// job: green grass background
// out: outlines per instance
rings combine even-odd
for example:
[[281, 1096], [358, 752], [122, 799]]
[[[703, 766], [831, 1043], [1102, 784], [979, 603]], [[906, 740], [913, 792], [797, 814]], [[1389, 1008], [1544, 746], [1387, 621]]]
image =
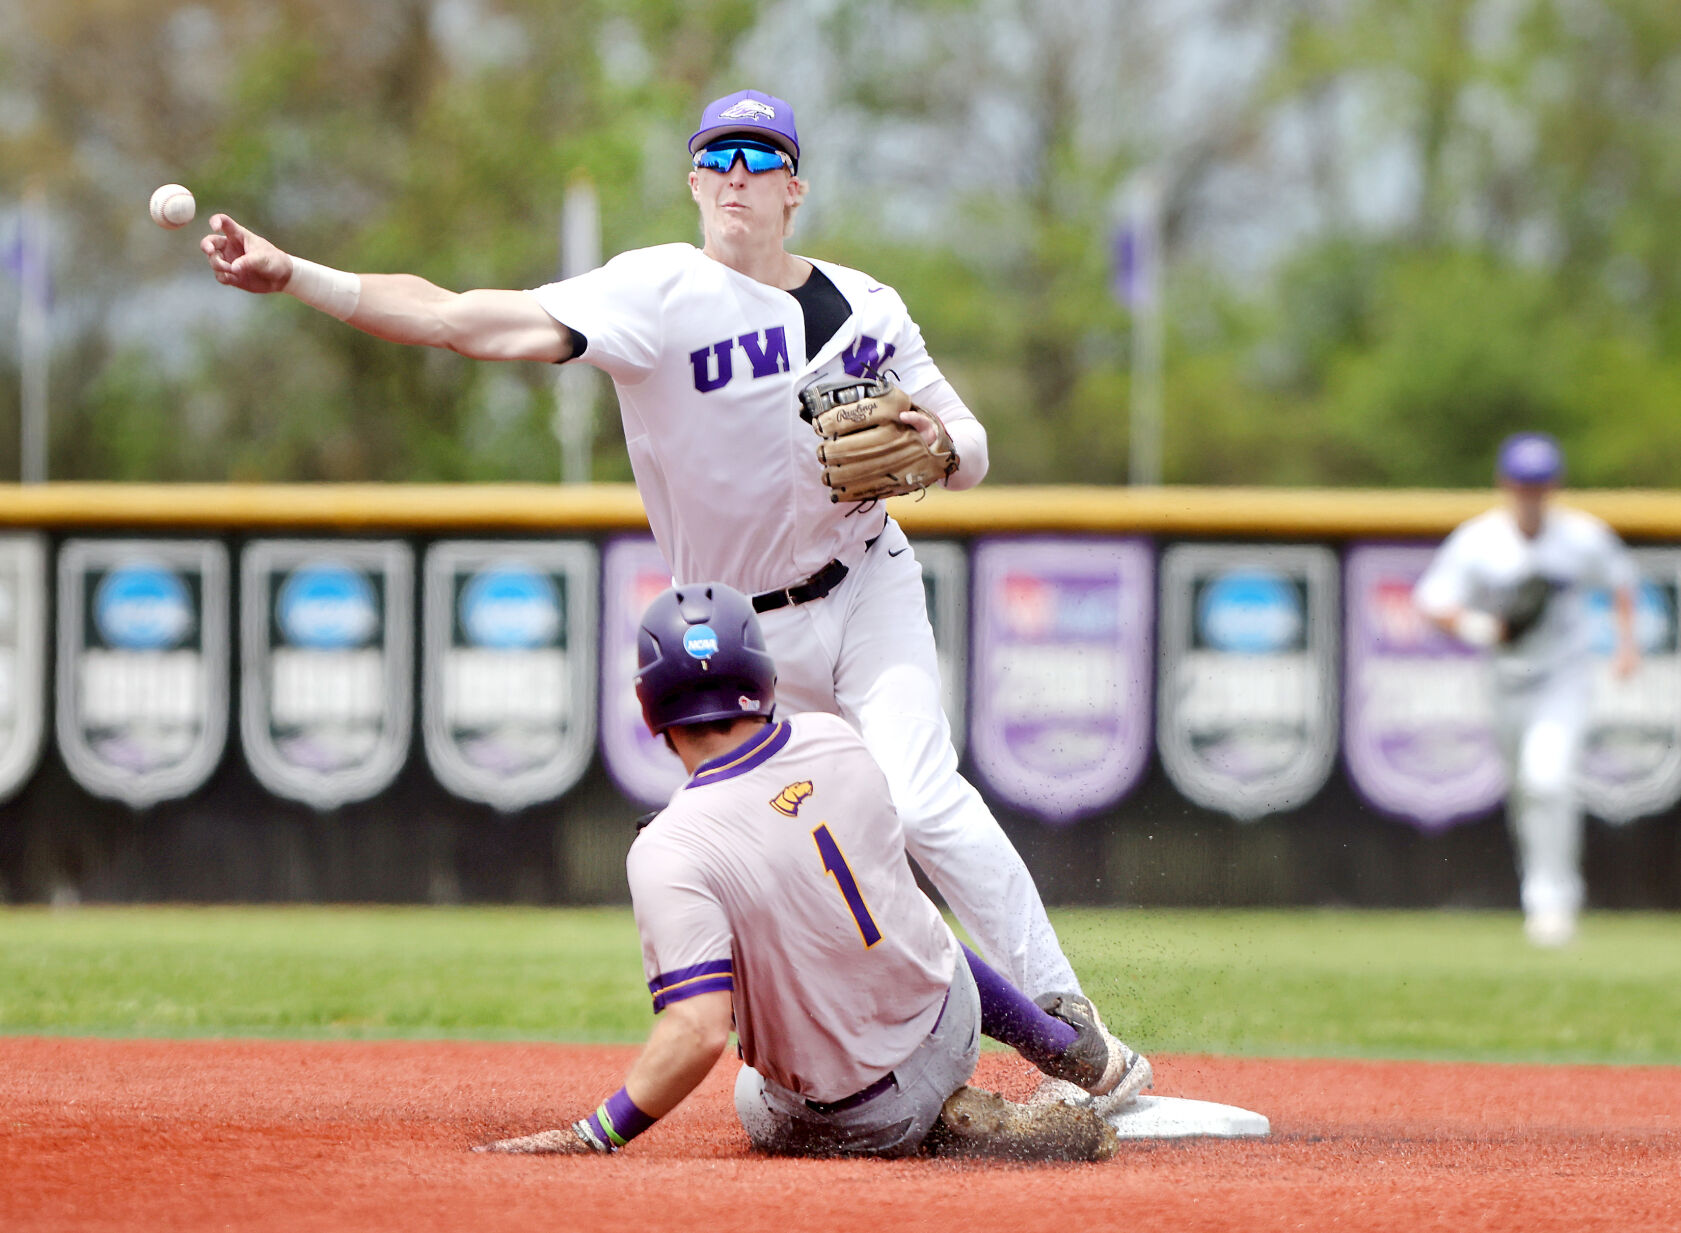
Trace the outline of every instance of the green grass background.
[[[1524, 943], [1516, 914], [1443, 912], [1072, 910], [1052, 914], [1069, 954], [1117, 1033], [1144, 1050], [1260, 1055], [1367, 1056], [1681, 1064], [1681, 916], [1590, 914], [1576, 945], [1563, 952], [1538, 952]], [[0, 1032], [118, 1036], [264, 1036], [298, 1038], [444, 1038], [631, 1042], [642, 1039], [651, 1021], [633, 921], [626, 910], [407, 908], [93, 908], [0, 908]]]

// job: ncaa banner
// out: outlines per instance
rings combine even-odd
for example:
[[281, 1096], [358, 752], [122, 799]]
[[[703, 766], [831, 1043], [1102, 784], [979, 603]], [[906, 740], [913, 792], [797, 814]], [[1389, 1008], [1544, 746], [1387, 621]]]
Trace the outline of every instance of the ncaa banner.
[[558, 797], [579, 780], [591, 757], [595, 734], [596, 644], [596, 558], [593, 546], [579, 542], [450, 541], [432, 544], [425, 558], [422, 683], [424, 744], [429, 763], [440, 784], [457, 795], [509, 812]]
[[914, 553], [921, 567], [927, 610], [936, 645], [943, 708], [950, 725], [954, 747], [960, 756], [964, 749], [968, 661], [967, 648], [968, 616], [968, 561], [963, 545], [950, 541], [918, 541], [913, 544]]
[[1066, 823], [1114, 804], [1136, 785], [1148, 763], [1152, 625], [1152, 552], [1145, 540], [1025, 539], [984, 541], [975, 548], [972, 565], [975, 612], [970, 750], [976, 767], [994, 793], [1009, 804], [1053, 824]]
[[645, 806], [664, 806], [687, 778], [680, 760], [646, 729], [634, 689], [637, 661], [636, 639], [642, 613], [653, 599], [672, 584], [671, 574], [653, 539], [647, 535], [616, 538], [605, 547], [602, 566], [601, 747], [608, 775], [623, 794]]
[[20, 790], [34, 769], [42, 747], [45, 721], [46, 606], [45, 545], [41, 537], [33, 535], [0, 537], [0, 803], [10, 799]]
[[1637, 549], [1632, 552], [1641, 575], [1635, 610], [1635, 632], [1642, 656], [1639, 669], [1627, 680], [1616, 679], [1610, 668], [1616, 638], [1611, 594], [1593, 591], [1587, 598], [1594, 631], [1594, 692], [1577, 782], [1585, 809], [1608, 822], [1620, 823], [1668, 810], [1681, 799], [1681, 658], [1677, 637], [1677, 603], [1681, 590], [1681, 551], [1670, 549]]
[[223, 544], [207, 540], [66, 540], [58, 557], [57, 739], [68, 770], [88, 792], [139, 808], [189, 794], [204, 783], [222, 757], [227, 729], [229, 653], [227, 558]]
[[1413, 604], [1412, 591], [1437, 549], [1426, 545], [1358, 544], [1349, 548], [1344, 566], [1346, 651], [1343, 749], [1350, 779], [1362, 797], [1376, 808], [1433, 830], [1489, 811], [1505, 797], [1505, 774], [1494, 734], [1487, 658], [1436, 628]]
[[332, 541], [256, 540], [243, 550], [241, 574], [242, 691], [240, 721], [247, 761], [259, 782], [276, 794], [325, 811], [376, 795], [393, 781], [408, 756], [412, 708], [412, 559], [409, 547], [400, 541]]
[[1161, 615], [1157, 737], [1165, 771], [1184, 796], [1198, 804], [1246, 820], [1299, 806], [1325, 784], [1335, 759], [1337, 726], [1337, 561], [1331, 550], [1318, 546], [1180, 545], [1164, 552], [1161, 568]]

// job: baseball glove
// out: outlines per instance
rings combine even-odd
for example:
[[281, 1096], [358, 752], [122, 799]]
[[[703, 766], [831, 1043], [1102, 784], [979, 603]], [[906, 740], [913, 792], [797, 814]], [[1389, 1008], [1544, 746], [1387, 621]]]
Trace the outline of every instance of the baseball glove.
[[1532, 630], [1541, 620], [1552, 597], [1554, 590], [1552, 583], [1543, 576], [1535, 575], [1526, 578], [1515, 587], [1502, 615], [1504, 629], [1502, 641], [1506, 643], [1516, 642]]
[[[881, 378], [847, 378], [816, 382], [801, 392], [802, 414], [821, 439], [816, 452], [833, 502], [869, 501], [920, 491], [950, 475], [959, 466], [959, 457], [943, 424], [933, 413], [914, 406], [906, 392]], [[933, 449], [926, 444], [916, 428], [899, 420], [901, 413], [914, 410], [930, 418], [939, 433]]]

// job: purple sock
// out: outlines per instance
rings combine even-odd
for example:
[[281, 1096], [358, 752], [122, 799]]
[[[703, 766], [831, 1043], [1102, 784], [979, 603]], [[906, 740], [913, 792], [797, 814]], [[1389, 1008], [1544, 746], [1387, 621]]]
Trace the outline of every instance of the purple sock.
[[963, 952], [979, 989], [981, 1009], [981, 1028], [984, 1035], [1014, 1048], [1035, 1065], [1060, 1057], [1077, 1038], [1076, 1028], [1044, 1012], [1030, 999], [964, 945]]
[[584, 1120], [598, 1141], [608, 1144], [610, 1151], [622, 1147], [631, 1139], [653, 1125], [657, 1119], [648, 1116], [632, 1101], [625, 1089], [622, 1087]]

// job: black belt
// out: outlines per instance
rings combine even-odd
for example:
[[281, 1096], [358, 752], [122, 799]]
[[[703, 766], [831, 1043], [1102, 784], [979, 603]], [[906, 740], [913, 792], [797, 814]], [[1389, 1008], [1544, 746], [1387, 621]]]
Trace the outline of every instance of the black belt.
[[[859, 1106], [883, 1094], [897, 1084], [896, 1074], [891, 1071], [863, 1089], [833, 1102], [824, 1103], [806, 1099], [804, 1103], [812, 1111], [826, 1115], [837, 1113]], [[934, 1035], [943, 1019], [944, 1011], [949, 1003], [949, 987], [929, 1036]]]
[[808, 1099], [804, 1102], [809, 1109], [820, 1114], [829, 1115], [841, 1112], [861, 1105], [881, 1095], [895, 1086], [897, 1082], [894, 1072], [890, 1071], [875, 1082], [857, 1092], [833, 1102], [819, 1102]]
[[755, 611], [761, 613], [824, 598], [849, 574], [848, 568], [837, 559], [833, 559], [822, 569], [803, 582], [790, 587], [758, 594], [753, 597], [752, 602]]
[[[756, 612], [762, 613], [823, 598], [836, 588], [849, 573], [848, 567], [837, 559], [832, 559], [827, 565], [804, 581], [792, 586], [755, 595], [751, 602]], [[869, 550], [880, 537], [879, 535], [866, 541], [865, 551]]]

